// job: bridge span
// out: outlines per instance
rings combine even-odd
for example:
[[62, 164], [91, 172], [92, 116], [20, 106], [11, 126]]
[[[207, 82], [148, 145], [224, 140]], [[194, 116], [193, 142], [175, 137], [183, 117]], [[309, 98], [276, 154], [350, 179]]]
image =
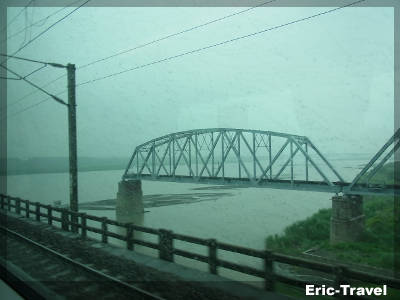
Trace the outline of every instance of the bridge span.
[[174, 133], [153, 139], [136, 147], [133, 153], [123, 176], [122, 180], [149, 180], [211, 184], [282, 189], [300, 190], [361, 195], [376, 194], [382, 194], [389, 195], [400, 194], [400, 185], [382, 182], [374, 182], [374, 177], [383, 166], [394, 154], [400, 146], [400, 129], [395, 133], [351, 182], [346, 182], [340, 174], [308, 137], [290, 134], [268, 131], [225, 128], [214, 128], [192, 130]]

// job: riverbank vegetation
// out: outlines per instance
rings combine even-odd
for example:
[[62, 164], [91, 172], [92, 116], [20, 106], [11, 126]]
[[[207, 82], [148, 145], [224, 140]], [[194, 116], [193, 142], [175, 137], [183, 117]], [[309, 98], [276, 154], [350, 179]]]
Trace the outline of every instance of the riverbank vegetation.
[[353, 243], [339, 243], [335, 245], [330, 245], [329, 240], [331, 209], [323, 209], [305, 220], [297, 222], [286, 228], [281, 236], [275, 235], [267, 238], [267, 245], [271, 250], [283, 253], [294, 255], [302, 253], [313, 248], [318, 255], [332, 259], [384, 268], [391, 269], [393, 264], [393, 239], [394, 235], [393, 198], [364, 197], [365, 231], [359, 242]]
[[[330, 259], [340, 260], [342, 262], [346, 262], [366, 265], [388, 269], [393, 269], [394, 209], [394, 200], [392, 196], [364, 196], [363, 206], [365, 218], [365, 231], [359, 242], [349, 243], [339, 243], [335, 245], [330, 245], [329, 240], [331, 209], [323, 209], [306, 219], [295, 223], [287, 227], [282, 235], [269, 236], [267, 239], [267, 247], [274, 251], [294, 255], [298, 255], [308, 250], [313, 249], [313, 253]], [[378, 173], [374, 177], [373, 183], [380, 183], [393, 184], [394, 180], [394, 172], [400, 165], [395, 168], [393, 163], [389, 163]]]

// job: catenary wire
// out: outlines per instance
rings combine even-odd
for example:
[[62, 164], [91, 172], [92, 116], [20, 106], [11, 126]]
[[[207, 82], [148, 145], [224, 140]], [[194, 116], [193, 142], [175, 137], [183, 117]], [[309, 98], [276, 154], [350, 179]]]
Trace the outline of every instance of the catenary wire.
[[[266, 2], [265, 2], [256, 6], [252, 7], [221, 17], [207, 22], [202, 24], [191, 27], [175, 33], [171, 34], [165, 36], [151, 41], [134, 47], [126, 50], [121, 51], [109, 56], [95, 60], [84, 65], [77, 67], [77, 70], [85, 68], [95, 64], [112, 58], [121, 55], [156, 43], [167, 39], [176, 36], [180, 35], [199, 28], [204, 27], [213, 23], [238, 15], [273, 2], [278, 0], [271, 0]], [[33, 91], [23, 96], [11, 104], [20, 102], [32, 95], [38, 92], [34, 89]], [[44, 85], [43, 84], [43, 88], [48, 86], [66, 76], [66, 74], [62, 75], [57, 77]]]
[[31, 62], [38, 63], [46, 65], [50, 65], [54, 67], [62, 68], [66, 68], [66, 66], [58, 63], [48, 62], [36, 60], [26, 58], [17, 56], [2, 54], [4, 53], [0, 53], [0, 57], [1, 56], [12, 58], [19, 60], [21, 60]]
[[18, 60], [22, 60], [31, 62], [43, 64], [47, 64], [47, 62], [45, 62], [37, 60], [30, 59], [17, 56], [9, 55], [1, 53], [0, 52], [0, 56], [13, 58]]
[[256, 8], [260, 7], [273, 2], [278, 1], [276, 0], [271, 0], [261, 4], [233, 13], [207, 22], [199, 25], [194, 26], [178, 32], [171, 34], [165, 36], [143, 44], [134, 47], [126, 50], [121, 51], [107, 57], [96, 60], [86, 64], [79, 67], [81, 69], [92, 65], [109, 59], [118, 56], [150, 45], [167, 39], [173, 37], [198, 29], [217, 22], [249, 11]]
[[360, 3], [367, 0], [359, 0], [346, 5], [345, 5], [303, 18], [302, 18], [276, 26], [270, 27], [266, 29], [237, 37], [232, 39], [227, 40], [210, 45], [192, 50], [175, 55], [148, 63], [144, 64], [121, 71], [114, 73], [83, 82], [77, 84], [76, 86], [80, 86], [95, 82], [101, 80], [116, 76], [121, 74], [161, 63], [181, 57], [203, 51], [212, 48], [234, 42], [247, 38], [255, 36], [266, 32], [274, 30], [297, 23], [304, 21], [323, 15]]
[[[46, 63], [45, 65], [43, 65], [37, 68], [31, 72], [24, 76], [19, 77], [21, 78], [16, 78], [6, 77], [0, 76], [0, 79], [15, 80], [22, 80], [30, 76], [44, 68], [48, 66], [47, 65]], [[4, 107], [6, 106], [5, 104], [0, 107]]]
[[[32, 42], [50, 29], [76, 11], [83, 6], [87, 4], [87, 3], [92, 0], [87, 0], [82, 4], [66, 15], [48, 27], [47, 28], [32, 39], [26, 44], [21, 48], [20, 48], [1, 63], [2, 64], [7, 61], [8, 61], [8, 59], [16, 54], [30, 43]], [[20, 102], [36, 92], [38, 90], [34, 90], [34, 92], [24, 96], [16, 101], [8, 105], [9, 106], [16, 104]], [[42, 88], [46, 87], [57, 80], [61, 78], [61, 76], [40, 88], [44, 89]], [[75, 3], [79, 1], [77, 1], [69, 5], [71, 5]]]
[[0, 79], [13, 80], [21, 80], [21, 78], [16, 78], [6, 77], [0, 76]]
[[[196, 49], [173, 56], [141, 65], [125, 70], [87, 81], [77, 84], [76, 87], [77, 87], [91, 83], [128, 72], [146, 67], [160, 63], [180, 57], [191, 54], [222, 45], [253, 36], [287, 26], [317, 17], [323, 15], [363, 2], [367, 0], [359, 0], [339, 7], [306, 17], [289, 22], [252, 33], [214, 44], [204, 47]], [[48, 100], [49, 99], [45, 99], [30, 107], [16, 112], [11, 116], [14, 116], [40, 104]], [[10, 115], [6, 118], [11, 117]]]
[[36, 25], [38, 24], [49, 19], [51, 17], [57, 14], [62, 11], [78, 2], [80, 2], [83, 0], [77, 0], [58, 10], [39, 20], [31, 24], [12, 34], [11, 34], [1, 41], [3, 42], [12, 38], [18, 35], [23, 32], [27, 29], [34, 26], [43, 26], [43, 24], [41, 25]]
[[[29, 10], [25, 9], [24, 14], [24, 23], [27, 28], [28, 11]], [[21, 46], [26, 42], [27, 38], [27, 29], [25, 29], [24, 32], [24, 39], [22, 43], [19, 45]]]
[[25, 78], [26, 78], [30, 76], [43, 69], [44, 67], [45, 69], [48, 65], [49, 64], [45, 64], [37, 68], [28, 74], [22, 77]]
[[[42, 64], [44, 65], [36, 69], [32, 72], [27, 75], [23, 76], [25, 78], [32, 75], [47, 66], [50, 65], [54, 67], [58, 67], [65, 68], [65, 66], [60, 64], [48, 62], [40, 61], [16, 56], [8, 55], [1, 53], [0, 52], [0, 56], [8, 57], [20, 60], [37, 63]], [[8, 108], [18, 103], [24, 99], [26, 98], [24, 97], [15, 101], [10, 104], [8, 104]], [[21, 78], [17, 78], [1, 77], [2, 79], [6, 79], [21, 80]], [[1, 106], [2, 108], [7, 106], [7, 104], [4, 104]], [[40, 87], [44, 89], [45, 86]], [[34, 91], [38, 91], [36, 88]]]
[[[66, 15], [61, 18], [49, 26], [44, 30], [38, 34], [33, 38], [30, 40], [25, 44], [17, 49], [12, 55], [14, 55], [26, 47], [34, 41], [40, 37], [53, 27], [68, 17], [90, 1], [92, 0], [88, 0], [70, 12]], [[9, 58], [7, 58], [7, 59], [1, 62], [1, 64], [4, 64], [4, 62], [8, 61]]]
[[18, 77], [22, 80], [26, 82], [31, 85], [37, 89], [41, 91], [52, 98], [56, 101], [62, 104], [67, 105], [69, 105], [61, 99], [54, 95], [48, 92], [39, 86], [22, 76], [17, 73], [9, 68], [5, 66], [0, 64], [0, 67], [5, 69], [9, 72]]
[[[5, 117], [5, 119], [7, 119], [14, 116], [24, 112], [35, 107], [40, 105], [47, 101], [52, 99], [53, 98], [49, 97], [38, 102], [26, 107], [23, 109]], [[67, 92], [66, 90], [55, 94], [57, 96], [62, 95], [60, 94], [65, 94]]]
[[17, 19], [19, 15], [27, 9], [34, 0], [30, 0], [27, 5], [26, 5], [19, 11], [17, 15], [15, 15], [13, 19], [8, 22], [0, 31], [3, 32], [6, 28], [7, 30], [7, 27]]

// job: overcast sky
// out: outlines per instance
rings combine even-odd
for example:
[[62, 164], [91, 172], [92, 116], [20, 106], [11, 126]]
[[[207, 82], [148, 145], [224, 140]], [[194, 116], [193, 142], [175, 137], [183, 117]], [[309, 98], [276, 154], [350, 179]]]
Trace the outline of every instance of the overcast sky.
[[[153, 138], [174, 132], [199, 128], [226, 127], [269, 130], [308, 136], [323, 153], [375, 153], [393, 133], [393, 75], [394, 53], [393, 8], [346, 8], [311, 19], [230, 43], [77, 87], [78, 156], [130, 156], [135, 146]], [[73, 62], [78, 67], [93, 61], [212, 20], [246, 9], [242, 7], [198, 8], [105, 8], [83, 7], [58, 24], [20, 51], [19, 56], [64, 64]], [[78, 70], [76, 76], [79, 83], [282, 24], [330, 9], [326, 7], [282, 8], [263, 7], [254, 9]], [[67, 131], [67, 108], [52, 99], [23, 112], [25, 108], [48, 97], [40, 91], [15, 104], [12, 104], [34, 89], [24, 82], [8, 80], [8, 157], [68, 156]], [[8, 41], [8, 53], [12, 54], [21, 46], [74, 8], [67, 8], [44, 21], [23, 31]], [[7, 29], [9, 36], [61, 8], [29, 7]], [[29, 77], [33, 82], [42, 85], [63, 74], [65, 70], [48, 67]], [[41, 65], [9, 59], [8, 67], [22, 74], [27, 74]], [[54, 94], [65, 90], [67, 82], [65, 77], [44, 88]], [[8, 9], [9, 22], [22, 8], [18, 7]], [[66, 94], [61, 94], [60, 98], [67, 100]]]

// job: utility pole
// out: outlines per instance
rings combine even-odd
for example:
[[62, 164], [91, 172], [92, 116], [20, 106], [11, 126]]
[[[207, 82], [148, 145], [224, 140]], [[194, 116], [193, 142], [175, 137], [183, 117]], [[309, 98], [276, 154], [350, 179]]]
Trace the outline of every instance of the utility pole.
[[[68, 107], [69, 147], [69, 164], [70, 186], [70, 210], [74, 212], [78, 212], [78, 202], [77, 165], [77, 143], [76, 120], [76, 108], [75, 75], [75, 64], [67, 64], [68, 88]], [[72, 215], [71, 221], [74, 223], [77, 223], [77, 215]], [[72, 231], [76, 231], [77, 227], [75, 226], [71, 226]]]
[[[78, 196], [77, 151], [77, 141], [76, 118], [76, 97], [75, 74], [76, 69], [74, 64], [69, 64], [66, 66], [61, 64], [34, 60], [0, 53], [0, 56], [8, 57], [16, 59], [38, 63], [58, 68], [67, 68], [68, 88], [68, 103], [67, 103], [58, 97], [48, 92], [31, 81], [26, 78], [30, 75], [22, 76], [0, 63], [1, 68], [6, 70], [16, 76], [19, 80], [23, 80], [32, 86], [46, 94], [59, 103], [68, 107], [68, 120], [69, 152], [70, 198], [70, 210], [78, 214]], [[78, 218], [77, 214], [73, 214], [70, 221], [77, 224]], [[71, 226], [72, 231], [77, 232], [78, 228], [76, 225]], [[5, 75], [4, 79], [8, 79]]]

